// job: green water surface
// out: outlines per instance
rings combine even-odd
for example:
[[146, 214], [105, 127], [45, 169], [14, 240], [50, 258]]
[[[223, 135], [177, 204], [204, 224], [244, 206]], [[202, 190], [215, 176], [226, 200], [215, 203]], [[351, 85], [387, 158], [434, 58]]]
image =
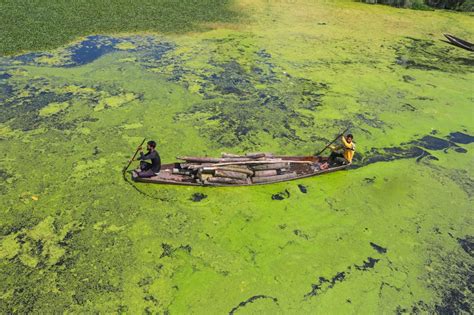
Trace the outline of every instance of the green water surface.
[[[235, 6], [247, 16], [245, 22], [206, 25], [206, 32], [169, 35], [152, 33], [124, 34], [95, 34], [54, 50], [0, 58], [0, 313], [157, 313], [161, 314], [284, 313], [472, 313], [473, 227], [472, 221], [474, 128], [473, 111], [474, 92], [473, 55], [440, 41], [443, 32], [474, 39], [473, 16], [441, 11], [414, 11], [342, 1], [240, 1]], [[263, 186], [228, 188], [197, 188], [136, 184], [123, 179], [121, 170], [143, 137], [156, 140], [163, 162], [173, 162], [178, 155], [215, 156], [223, 152], [237, 153], [263, 151], [284, 154], [311, 154], [349, 125], [358, 147], [353, 169], [296, 181]]]

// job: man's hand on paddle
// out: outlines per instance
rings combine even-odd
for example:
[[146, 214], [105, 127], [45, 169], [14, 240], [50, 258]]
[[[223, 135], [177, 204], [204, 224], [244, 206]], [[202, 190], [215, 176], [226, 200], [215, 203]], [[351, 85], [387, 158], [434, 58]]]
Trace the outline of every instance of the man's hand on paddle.
[[140, 147], [137, 147], [137, 151], [143, 151], [143, 150], [142, 146], [138, 146]]

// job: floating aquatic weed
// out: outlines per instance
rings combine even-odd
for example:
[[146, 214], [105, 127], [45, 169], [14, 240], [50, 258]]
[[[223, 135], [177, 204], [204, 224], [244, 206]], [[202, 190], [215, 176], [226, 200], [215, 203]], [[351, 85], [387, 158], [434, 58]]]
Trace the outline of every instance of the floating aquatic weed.
[[474, 64], [474, 60], [472, 58], [466, 57], [466, 54], [456, 48], [448, 46], [442, 43], [431, 40], [427, 40], [416, 38], [407, 37], [394, 47], [397, 56], [395, 63], [406, 68], [425, 70], [434, 70], [446, 72], [455, 72], [468, 73]]
[[[248, 71], [235, 60], [227, 63], [215, 65], [215, 73], [210, 75], [202, 87], [203, 92], [208, 100], [195, 105], [189, 110], [176, 116], [177, 121], [192, 121], [209, 138], [221, 146], [234, 147], [247, 141], [249, 147], [257, 145], [262, 134], [266, 134], [281, 142], [298, 143], [303, 142], [302, 134], [296, 131], [300, 128], [309, 128], [314, 125], [314, 120], [309, 114], [305, 114], [300, 110], [304, 109], [313, 110], [320, 104], [323, 92], [328, 86], [300, 78], [284, 79], [272, 74], [268, 77], [259, 73]], [[281, 89], [275, 87], [258, 87], [258, 84], [270, 84], [281, 85]], [[287, 80], [293, 81], [288, 84]]]
[[[59, 50], [41, 53], [18, 60], [0, 57], [0, 94], [3, 119], [9, 105], [15, 113], [0, 125], [0, 167], [9, 177], [1, 190], [0, 252], [15, 255], [17, 246], [32, 249], [0, 261], [3, 280], [0, 284], [0, 313], [108, 313], [112, 312], [195, 313], [216, 312], [260, 312], [323, 312], [350, 313], [355, 309], [379, 312], [469, 312], [470, 294], [470, 200], [474, 191], [469, 156], [472, 124], [467, 115], [471, 102], [468, 68], [461, 60], [451, 67], [440, 54], [424, 59], [423, 53], [401, 49], [403, 57], [418, 64], [431, 64], [450, 73], [392, 65], [396, 55], [387, 47], [399, 40], [398, 33], [379, 30], [412, 21], [415, 14], [377, 7], [366, 12], [367, 19], [356, 18], [346, 10], [321, 11], [319, 5], [287, 6], [277, 13], [282, 18], [270, 23], [275, 5], [269, 4], [257, 26], [248, 24], [243, 29], [218, 29], [202, 34], [152, 36], [151, 40], [117, 36], [114, 47], [105, 40], [107, 50], [85, 49], [93, 58], [73, 59], [73, 49], [80, 41]], [[261, 148], [277, 153], [310, 153], [348, 125], [359, 141], [355, 170], [300, 181], [309, 188], [306, 196], [297, 182], [288, 186], [294, 200], [272, 201], [272, 194], [285, 193], [282, 185], [220, 189], [149, 186], [122, 181], [120, 171], [143, 136], [160, 139], [160, 152], [167, 161], [184, 152], [216, 156], [226, 144], [241, 152]], [[461, 15], [444, 12], [419, 21], [412, 36], [426, 36], [448, 24], [463, 30], [468, 23]], [[31, 237], [38, 224], [50, 216], [55, 219], [45, 238]], [[81, 226], [57, 241], [61, 230], [72, 221]], [[35, 107], [32, 103], [41, 92], [51, 93], [48, 100]], [[46, 253], [57, 246], [65, 251], [58, 261]], [[201, 203], [188, 200], [197, 192], [209, 196]], [[39, 261], [35, 268], [23, 264], [28, 255]], [[314, 28], [323, 11], [328, 25]], [[461, 52], [448, 51], [445, 57], [466, 58]], [[73, 96], [63, 102], [53, 99], [69, 93]], [[21, 131], [31, 117], [33, 129]], [[351, 39], [342, 29], [351, 25]], [[301, 10], [295, 19], [287, 13]], [[314, 289], [315, 297], [302, 298]], [[425, 51], [437, 50], [436, 42]], [[374, 28], [364, 20], [381, 24]], [[374, 21], [383, 14], [389, 18]]]
[[[142, 56], [142, 61], [153, 60], [158, 60], [165, 54], [174, 47], [170, 42], [151, 36], [137, 36], [119, 37], [104, 35], [91, 35], [80, 41], [67, 47], [59, 49], [53, 52], [49, 53], [38, 52], [22, 54], [13, 58], [15, 64], [59, 67], [64, 67], [68, 68], [86, 65], [91, 63], [103, 56], [115, 52], [120, 52], [124, 51], [131, 52], [135, 52], [139, 51]], [[5, 64], [10, 64], [7, 60]]]

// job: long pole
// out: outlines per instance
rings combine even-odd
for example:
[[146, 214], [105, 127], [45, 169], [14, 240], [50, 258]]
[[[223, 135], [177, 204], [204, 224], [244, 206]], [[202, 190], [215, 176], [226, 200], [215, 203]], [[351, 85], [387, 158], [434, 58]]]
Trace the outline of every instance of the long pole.
[[139, 147], [141, 147], [144, 143], [146, 139], [145, 137], [143, 140], [135, 152], [133, 156], [126, 167], [123, 170], [124, 174], [125, 173], [135, 158], [139, 150]]
[[322, 153], [331, 145], [336, 141], [349, 130], [349, 127], [347, 128], [341, 133], [332, 141], [323, 148], [322, 150], [315, 154], [315, 156], [319, 156]]

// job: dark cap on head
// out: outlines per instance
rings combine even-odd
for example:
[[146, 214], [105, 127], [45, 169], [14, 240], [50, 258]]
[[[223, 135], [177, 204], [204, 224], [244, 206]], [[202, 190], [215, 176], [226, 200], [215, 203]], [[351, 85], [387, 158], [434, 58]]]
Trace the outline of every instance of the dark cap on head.
[[152, 140], [150, 141], [147, 142], [147, 143], [150, 147], [155, 148], [156, 146], [156, 142]]
[[350, 138], [353, 139], [353, 135], [352, 134], [348, 134], [346, 137], [346, 138]]

